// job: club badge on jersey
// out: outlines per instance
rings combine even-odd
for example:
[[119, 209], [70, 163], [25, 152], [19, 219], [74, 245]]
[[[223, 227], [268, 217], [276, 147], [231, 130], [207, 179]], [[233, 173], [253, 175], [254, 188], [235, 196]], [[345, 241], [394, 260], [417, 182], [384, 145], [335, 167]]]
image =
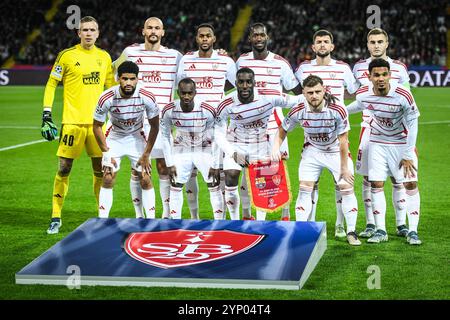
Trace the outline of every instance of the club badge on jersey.
[[290, 185], [289, 178], [285, 161], [261, 161], [250, 164], [246, 169], [247, 171], [247, 182], [249, 187], [251, 202], [255, 209], [267, 212], [273, 212], [283, 207], [291, 201]]

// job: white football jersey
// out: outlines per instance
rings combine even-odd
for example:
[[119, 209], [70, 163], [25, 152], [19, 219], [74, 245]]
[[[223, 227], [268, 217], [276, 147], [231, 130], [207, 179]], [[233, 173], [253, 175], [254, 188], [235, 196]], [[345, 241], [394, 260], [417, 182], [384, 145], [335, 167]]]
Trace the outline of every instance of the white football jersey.
[[101, 122], [106, 122], [107, 114], [112, 125], [108, 130], [108, 134], [127, 135], [137, 133], [143, 129], [144, 113], [149, 120], [159, 115], [159, 109], [155, 99], [152, 93], [141, 87], [137, 86], [135, 91], [131, 97], [127, 98], [122, 97], [120, 93], [120, 86], [117, 85], [105, 91], [100, 97], [94, 113], [94, 119]]
[[224, 89], [226, 80], [228, 80], [234, 87], [236, 78], [236, 66], [233, 60], [226, 55], [220, 54], [214, 49], [211, 58], [205, 58], [199, 57], [199, 51], [191, 52], [184, 55], [180, 61], [177, 73], [177, 84], [181, 79], [189, 77], [195, 81], [197, 94], [202, 99], [210, 105], [217, 106], [224, 96]]
[[[406, 65], [398, 60], [394, 60], [388, 57], [386, 58], [390, 65], [391, 77], [390, 83], [398, 83], [402, 84], [409, 83], [409, 76]], [[368, 77], [369, 75], [368, 66], [373, 59], [369, 58], [362, 60], [358, 61], [354, 66], [353, 73], [355, 77], [360, 83], [363, 86], [369, 85], [371, 83]], [[367, 127], [369, 126], [366, 121], [369, 119], [369, 112], [365, 109], [362, 114], [363, 118], [363, 123], [360, 125], [363, 127]]]
[[358, 89], [360, 85], [353, 75], [350, 66], [344, 62], [332, 59], [328, 65], [317, 65], [317, 59], [306, 61], [300, 64], [294, 74], [301, 83], [310, 75], [314, 75], [321, 78], [327, 91], [338, 98], [341, 103], [344, 103], [344, 88], [352, 95]]
[[[296, 87], [299, 83], [293, 72], [289, 62], [282, 57], [269, 51], [268, 56], [264, 59], [255, 59], [253, 52], [242, 54], [236, 62], [237, 70], [246, 67], [252, 69], [255, 73], [255, 87], [259, 89], [271, 89], [276, 90], [282, 93], [284, 88], [288, 91]], [[281, 108], [275, 108], [273, 113], [270, 118], [268, 124], [268, 135], [275, 135], [284, 117]]]
[[150, 51], [145, 49], [145, 43], [128, 46], [122, 53], [118, 60], [114, 64], [116, 70], [121, 62], [127, 60], [132, 61], [139, 66], [139, 79], [141, 86], [154, 94], [156, 101], [161, 108], [173, 100], [173, 98], [176, 88], [175, 86], [178, 64], [182, 56], [181, 53], [176, 50], [163, 47], [156, 51]]
[[302, 98], [299, 104], [290, 111], [283, 121], [283, 129], [286, 131], [292, 131], [297, 125], [303, 128], [305, 140], [304, 148], [311, 147], [315, 148], [323, 152], [339, 152], [339, 143], [338, 136], [350, 130], [347, 110], [342, 102], [332, 103], [329, 104], [325, 102], [324, 106], [320, 112], [313, 112], [310, 107], [305, 97], [301, 95]]
[[418, 108], [412, 95], [408, 89], [399, 84], [391, 84], [390, 90], [386, 96], [378, 96], [373, 93], [373, 84], [367, 86], [363, 86], [357, 91], [356, 98], [358, 110], [367, 110], [370, 116], [368, 123], [370, 126], [370, 142], [393, 146], [398, 145], [406, 145], [408, 136], [407, 123], [412, 120], [418, 118], [420, 114]]

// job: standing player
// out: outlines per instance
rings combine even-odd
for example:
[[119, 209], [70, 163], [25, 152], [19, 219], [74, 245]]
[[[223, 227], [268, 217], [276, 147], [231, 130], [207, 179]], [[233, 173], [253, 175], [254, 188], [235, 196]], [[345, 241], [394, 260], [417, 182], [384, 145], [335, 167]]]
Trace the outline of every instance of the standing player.
[[[183, 78], [178, 85], [178, 94], [180, 99], [169, 104], [162, 110], [161, 129], [164, 141], [164, 153], [172, 184], [170, 195], [170, 216], [174, 219], [181, 219], [183, 202], [183, 186], [191, 176], [194, 168], [198, 168], [208, 186], [213, 213], [215, 219], [223, 219], [225, 213], [222, 193], [219, 187], [220, 178], [219, 167], [220, 153], [213, 135], [213, 128], [215, 120], [215, 108], [197, 97], [195, 81], [189, 78]], [[172, 127], [177, 128], [172, 147], [170, 139]], [[191, 217], [198, 220], [198, 216], [192, 217], [191, 211]]]
[[92, 162], [94, 192], [98, 202], [98, 198], [102, 181], [102, 170], [101, 161], [102, 153], [95, 140], [92, 130], [92, 114], [98, 99], [103, 90], [110, 87], [114, 84], [111, 57], [107, 52], [96, 47], [95, 43], [99, 35], [98, 24], [94, 17], [86, 16], [80, 20], [78, 32], [80, 43], [59, 53], [51, 71], [45, 90], [43, 103], [44, 107], [41, 132], [44, 138], [50, 141], [55, 139], [57, 135], [57, 130], [52, 120], [51, 110], [57, 85], [62, 81], [64, 85], [62, 126], [57, 155], [59, 159], [59, 168], [54, 180], [51, 223], [47, 231], [48, 234], [57, 234], [62, 225], [61, 212], [69, 184], [69, 177], [74, 159], [79, 157], [84, 147]]
[[[265, 25], [261, 23], [255, 23], [250, 27], [249, 40], [252, 48], [252, 52], [245, 53], [240, 56], [236, 63], [238, 69], [245, 67], [252, 69], [255, 73], [255, 78], [256, 88], [269, 89], [273, 89], [280, 92], [292, 90], [296, 94], [301, 94], [301, 87], [292, 70], [291, 66], [285, 59], [278, 55], [273, 53], [268, 50], [268, 42], [270, 39]], [[270, 137], [270, 141], [273, 141], [276, 133], [283, 120], [284, 116], [281, 108], [275, 108], [273, 113], [270, 117], [268, 124], [268, 133]], [[251, 209], [245, 176], [243, 176], [241, 186], [242, 207], [244, 220], [251, 217]], [[287, 140], [282, 144], [283, 158], [288, 159], [288, 145]], [[289, 220], [289, 204], [282, 211], [282, 220]], [[257, 216], [258, 220], [265, 218], [265, 212], [257, 210]]]
[[[139, 67], [131, 61], [125, 61], [118, 68], [119, 85], [113, 87], [103, 93], [100, 98], [94, 114], [93, 132], [103, 155], [102, 164], [104, 173], [102, 187], [100, 191], [99, 208], [99, 218], [107, 218], [113, 203], [113, 188], [117, 172], [120, 168], [121, 157], [127, 156], [130, 160], [133, 168], [138, 172], [139, 181], [142, 187], [142, 205], [147, 218], [155, 218], [154, 199], [154, 192], [150, 192], [153, 187], [151, 181], [151, 165], [149, 157], [157, 136], [159, 128], [159, 109], [152, 94], [143, 88], [137, 86], [138, 81]], [[143, 131], [144, 112], [151, 126], [148, 140], [146, 141]], [[108, 114], [113, 126], [108, 130], [107, 138], [101, 129]]]
[[[157, 104], [161, 109], [167, 104], [173, 100], [178, 63], [181, 58], [181, 53], [176, 50], [167, 48], [161, 45], [161, 40], [165, 32], [162, 21], [156, 17], [150, 17], [145, 21], [142, 33], [144, 37], [144, 43], [139, 44], [135, 44], [126, 48], [118, 59], [114, 64], [118, 65], [125, 60], [129, 60], [134, 62], [140, 67], [139, 80], [142, 86], [154, 94]], [[169, 213], [169, 202], [170, 182], [167, 168], [164, 160], [162, 139], [160, 134], [156, 141], [150, 157], [156, 159], [157, 170], [159, 175], [159, 186], [163, 209], [163, 217], [168, 219]], [[137, 217], [142, 215], [141, 194], [141, 189], [138, 177], [136, 171], [132, 170], [130, 185], [131, 194]], [[144, 129], [147, 135], [149, 128], [145, 122]], [[155, 189], [151, 189], [153, 193]]]
[[353, 162], [349, 156], [348, 141], [348, 133], [350, 129], [347, 112], [343, 103], [339, 101], [333, 102], [333, 97], [326, 92], [320, 77], [310, 74], [303, 82], [303, 100], [289, 112], [278, 132], [273, 148], [273, 158], [278, 159], [280, 155], [280, 147], [288, 132], [298, 125], [304, 128], [305, 142], [299, 167], [299, 192], [296, 204], [296, 221], [307, 221], [311, 215], [312, 205], [312, 194], [315, 183], [319, 180], [322, 170], [326, 167], [333, 175], [336, 186], [342, 196], [342, 206], [347, 226], [347, 239], [350, 245], [362, 245], [355, 232], [358, 209], [354, 189]]
[[[333, 36], [328, 30], [318, 30], [313, 36], [313, 42], [312, 49], [316, 55], [315, 59], [310, 61], [306, 61], [299, 65], [295, 73], [297, 79], [301, 82], [305, 80], [309, 75], [315, 75], [320, 77], [323, 81], [326, 91], [338, 98], [341, 103], [344, 103], [344, 92], [345, 88], [351, 95], [358, 89], [359, 84], [354, 77], [348, 64], [331, 58], [331, 53], [334, 49]], [[335, 227], [335, 236], [345, 238], [346, 234], [343, 226], [344, 216], [341, 208], [342, 198], [338, 189], [335, 193], [336, 199], [336, 203], [337, 217]], [[318, 199], [318, 183], [314, 187], [312, 214], [314, 218]]]
[[268, 121], [275, 107], [293, 107], [299, 99], [297, 96], [290, 96], [271, 89], [261, 89], [255, 92], [255, 75], [252, 69], [242, 68], [237, 71], [236, 78], [236, 85], [237, 91], [227, 95], [223, 101], [218, 105], [215, 129], [216, 141], [225, 154], [223, 162], [223, 168], [225, 172], [225, 197], [227, 206], [232, 220], [239, 220], [239, 212], [240, 200], [238, 188], [239, 179], [241, 170], [251, 162], [270, 159], [270, 142], [267, 133]]
[[417, 185], [418, 179], [417, 175], [418, 161], [415, 151], [415, 147], [417, 136], [419, 111], [409, 90], [397, 83], [390, 81], [390, 63], [383, 59], [373, 59], [368, 66], [370, 84], [362, 87], [357, 92], [356, 101], [348, 106], [348, 111], [351, 113], [368, 109], [370, 130], [368, 158], [368, 176], [371, 183], [371, 191], [372, 207], [376, 228], [376, 232], [368, 239], [368, 243], [380, 243], [388, 240], [385, 224], [386, 202], [384, 191], [384, 182], [388, 176], [392, 176], [396, 183], [402, 183], [406, 189], [406, 199], [409, 228], [407, 236], [407, 242], [412, 245], [420, 245], [421, 241], [417, 233], [420, 211], [420, 197]]
[[[179, 64], [177, 76], [178, 81], [185, 78], [190, 78], [195, 81], [197, 94], [203, 100], [211, 106], [216, 107], [222, 99], [224, 95], [224, 90], [228, 90], [234, 87], [236, 76], [236, 67], [234, 61], [226, 55], [214, 50], [214, 44], [216, 41], [215, 32], [213, 26], [209, 24], [201, 24], [196, 31], [196, 42], [198, 46], [198, 51], [193, 52], [189, 52], [182, 57]], [[197, 170], [194, 170], [192, 176], [186, 184], [187, 197], [192, 219], [198, 219], [198, 193]]]
[[[381, 58], [389, 62], [392, 75], [390, 79], [391, 82], [399, 83], [409, 88], [409, 77], [406, 66], [398, 60], [394, 60], [388, 57], [386, 52], [389, 44], [387, 32], [379, 28], [375, 28], [370, 30], [367, 36], [367, 47], [370, 53], [370, 58], [358, 61], [353, 68], [353, 72], [357, 80], [363, 85], [371, 84], [368, 75], [368, 67], [370, 62], [374, 59]], [[370, 238], [375, 231], [375, 223], [372, 210], [371, 197], [371, 190], [370, 183], [368, 179], [368, 143], [370, 135], [370, 126], [367, 121], [369, 118], [369, 111], [363, 110], [363, 121], [361, 125], [360, 143], [358, 153], [356, 167], [359, 174], [363, 175], [363, 198], [366, 216], [366, 229], [358, 235], [363, 238]], [[392, 177], [393, 186], [392, 197], [396, 215], [397, 235], [405, 237], [408, 232], [406, 225], [406, 194], [405, 189], [402, 183], [395, 183]]]

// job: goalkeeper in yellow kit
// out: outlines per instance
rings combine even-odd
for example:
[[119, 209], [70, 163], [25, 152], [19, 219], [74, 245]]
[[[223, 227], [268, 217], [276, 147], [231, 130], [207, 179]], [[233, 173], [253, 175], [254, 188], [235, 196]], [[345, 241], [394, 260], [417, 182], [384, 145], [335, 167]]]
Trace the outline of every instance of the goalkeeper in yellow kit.
[[44, 107], [41, 132], [43, 137], [49, 141], [54, 140], [57, 136], [57, 129], [52, 120], [51, 113], [54, 98], [55, 90], [61, 80], [64, 86], [63, 97], [63, 111], [62, 124], [57, 155], [59, 159], [59, 168], [54, 181], [52, 207], [52, 219], [47, 234], [57, 234], [61, 226], [61, 212], [64, 200], [68, 190], [69, 177], [74, 159], [78, 158], [85, 147], [88, 155], [92, 160], [94, 192], [98, 201], [99, 192], [102, 182], [102, 169], [101, 165], [102, 153], [93, 134], [93, 123], [92, 119], [95, 107], [102, 92], [114, 84], [114, 78], [112, 70], [112, 63], [110, 55], [105, 51], [96, 47], [95, 43], [99, 35], [98, 23], [93, 17], [87, 16], [80, 20], [78, 35], [80, 39], [80, 43], [59, 53], [51, 71], [44, 93]]

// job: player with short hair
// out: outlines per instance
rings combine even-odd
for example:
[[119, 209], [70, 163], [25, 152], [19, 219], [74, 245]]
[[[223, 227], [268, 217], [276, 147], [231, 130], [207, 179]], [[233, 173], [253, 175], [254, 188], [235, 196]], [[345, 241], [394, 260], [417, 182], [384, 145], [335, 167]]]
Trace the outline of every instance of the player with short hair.
[[276, 161], [280, 156], [280, 146], [289, 131], [293, 130], [297, 125], [304, 128], [305, 142], [299, 167], [299, 192], [296, 204], [296, 221], [316, 220], [311, 216], [312, 206], [312, 194], [315, 183], [319, 180], [322, 171], [325, 167], [332, 173], [336, 186], [342, 196], [342, 206], [347, 226], [347, 239], [350, 245], [357, 245], [361, 244], [355, 232], [358, 209], [354, 188], [353, 163], [351, 159], [348, 147], [348, 132], [350, 128], [347, 112], [345, 106], [341, 101], [335, 100], [333, 96], [326, 92], [321, 78], [310, 74], [303, 82], [303, 94], [301, 102], [289, 112], [278, 131], [273, 148], [272, 156]]
[[58, 55], [51, 71], [45, 90], [43, 103], [44, 107], [41, 132], [45, 140], [52, 141], [57, 137], [57, 130], [52, 120], [51, 112], [57, 85], [62, 81], [64, 85], [62, 126], [57, 154], [59, 161], [59, 167], [54, 180], [52, 208], [52, 217], [47, 234], [57, 234], [62, 224], [61, 213], [65, 197], [68, 191], [69, 183], [69, 177], [74, 159], [78, 159], [85, 146], [88, 155], [92, 160], [94, 193], [98, 202], [99, 193], [102, 182], [101, 151], [92, 132], [92, 115], [99, 97], [105, 88], [111, 87], [114, 83], [111, 58], [107, 52], [94, 46], [99, 34], [99, 28], [96, 19], [87, 15], [80, 20], [78, 31], [80, 43], [62, 51]]
[[[228, 56], [213, 48], [216, 39], [214, 27], [210, 24], [200, 24], [196, 29], [196, 42], [199, 50], [187, 53], [180, 59], [177, 75], [178, 81], [185, 78], [190, 78], [196, 82], [196, 94], [210, 106], [216, 107], [223, 97], [225, 91], [234, 87], [236, 76], [236, 66], [233, 60]], [[192, 176], [186, 184], [186, 192], [190, 211], [192, 219], [198, 219], [198, 193], [197, 170], [194, 168]]]
[[383, 186], [385, 181], [388, 176], [394, 177], [396, 183], [402, 183], [406, 189], [406, 199], [409, 227], [409, 231], [406, 237], [409, 244], [414, 245], [422, 244], [417, 233], [420, 211], [420, 197], [417, 184], [418, 178], [418, 160], [415, 150], [418, 128], [419, 111], [412, 95], [408, 89], [398, 83], [390, 82], [390, 63], [382, 58], [371, 60], [368, 68], [370, 84], [359, 89], [356, 96], [356, 101], [348, 106], [348, 111], [352, 113], [365, 110], [369, 110], [369, 118], [370, 132], [368, 154], [368, 176], [371, 186], [372, 208], [377, 231], [368, 239], [368, 243], [378, 243], [388, 241], [385, 224], [386, 202]]
[[[139, 81], [143, 88], [153, 93], [157, 103], [161, 110], [166, 104], [170, 103], [173, 99], [176, 88], [176, 75], [179, 61], [182, 56], [180, 52], [174, 49], [170, 49], [161, 45], [161, 40], [165, 33], [163, 22], [158, 17], [150, 17], [145, 22], [142, 30], [142, 34], [144, 38], [144, 43], [134, 44], [125, 48], [121, 55], [114, 63], [114, 65], [120, 65], [123, 61], [128, 60], [135, 62], [140, 67]], [[167, 219], [169, 215], [169, 204], [170, 182], [168, 171], [164, 158], [162, 138], [159, 134], [152, 151], [151, 158], [156, 160], [156, 164], [159, 177], [159, 187], [163, 210], [162, 217]], [[137, 217], [142, 216], [141, 191], [141, 187], [136, 171], [132, 171], [130, 181], [130, 187], [133, 203]], [[144, 122], [144, 132], [148, 135], [149, 126]], [[155, 189], [150, 189], [153, 194]]]
[[297, 102], [299, 97], [283, 94], [276, 90], [268, 89], [255, 90], [255, 74], [253, 70], [248, 68], [242, 68], [237, 71], [236, 78], [236, 92], [229, 93], [218, 107], [215, 128], [216, 141], [225, 154], [223, 161], [223, 168], [225, 172], [225, 197], [228, 210], [233, 221], [239, 219], [239, 212], [240, 200], [238, 186], [240, 174], [243, 168], [251, 162], [270, 159], [271, 150], [269, 138], [267, 134], [268, 121], [275, 107], [292, 108]]
[[[273, 89], [280, 92], [292, 90], [296, 94], [301, 94], [301, 87], [299, 82], [296, 78], [290, 65], [284, 58], [268, 50], [268, 43], [270, 39], [265, 25], [261, 23], [255, 23], [250, 28], [249, 36], [248, 40], [252, 46], [252, 51], [241, 55], [236, 62], [237, 69], [246, 67], [252, 69], [255, 73], [255, 85], [257, 89]], [[268, 122], [268, 134], [272, 142], [276, 133], [284, 118], [284, 116], [281, 108], [275, 108]], [[248, 220], [251, 216], [251, 209], [248, 192], [248, 188], [244, 171], [241, 184], [241, 191], [243, 218]], [[283, 159], [288, 159], [289, 153], [287, 139], [282, 143]], [[282, 209], [282, 220], [289, 220], [290, 215], [289, 208], [289, 204]], [[267, 214], [263, 211], [257, 210], [257, 220], [263, 220]]]
[[[347, 63], [338, 60], [332, 59], [331, 54], [335, 47], [333, 35], [327, 30], [321, 29], [314, 33], [312, 49], [317, 57], [313, 60], [309, 61], [305, 61], [299, 65], [295, 73], [298, 80], [302, 82], [310, 75], [315, 75], [320, 77], [323, 81], [326, 91], [337, 97], [340, 102], [344, 104], [344, 90], [352, 94], [359, 88], [359, 84], [354, 77], [350, 67]], [[335, 236], [340, 238], [346, 236], [345, 230], [343, 225], [344, 221], [344, 216], [341, 208], [342, 204], [342, 198], [338, 189], [335, 190], [337, 218], [335, 225]], [[316, 208], [319, 194], [318, 191], [318, 184], [314, 186], [312, 215], [315, 215]]]
[[[183, 197], [182, 189], [191, 176], [194, 168], [198, 168], [208, 186], [213, 214], [215, 219], [224, 219], [224, 206], [222, 193], [219, 187], [220, 180], [219, 165], [221, 153], [214, 139], [213, 130], [216, 112], [214, 108], [197, 96], [196, 83], [192, 78], [184, 78], [178, 82], [178, 94], [180, 98], [169, 104], [162, 111], [161, 125], [164, 147], [164, 153], [172, 184], [170, 194], [170, 218], [175, 219], [181, 219], [182, 215]], [[176, 133], [172, 144], [170, 140], [172, 128], [176, 128]]]
[[[120, 168], [121, 158], [126, 156], [130, 159], [133, 169], [137, 171], [142, 188], [142, 205], [147, 218], [155, 218], [154, 195], [151, 179], [151, 165], [149, 156], [154, 145], [159, 129], [159, 110], [153, 94], [138, 85], [139, 66], [130, 61], [125, 61], [117, 69], [119, 84], [105, 91], [101, 96], [94, 114], [93, 132], [100, 148], [103, 153], [102, 165], [103, 169], [103, 181], [99, 201], [99, 218], [107, 218], [113, 203], [113, 189], [117, 172]], [[144, 112], [151, 127], [148, 140], [146, 140], [143, 132]], [[112, 124], [105, 135], [102, 129], [108, 115]]]
[[[369, 79], [368, 70], [369, 63], [374, 59], [381, 58], [389, 62], [391, 73], [390, 82], [400, 83], [409, 89], [409, 77], [406, 66], [398, 60], [394, 60], [387, 56], [387, 49], [389, 45], [389, 41], [388, 34], [383, 29], [375, 28], [369, 31], [367, 35], [367, 45], [370, 55], [368, 59], [361, 60], [356, 63], [353, 70], [356, 79], [363, 85], [368, 85], [371, 83]], [[369, 111], [363, 110], [363, 121], [361, 124], [360, 142], [358, 150], [358, 155], [356, 165], [356, 171], [363, 176], [363, 198], [366, 216], [366, 228], [358, 235], [363, 238], [369, 238], [375, 233], [375, 222], [372, 210], [371, 195], [371, 186], [368, 177], [368, 149], [370, 133], [370, 126], [367, 121], [369, 118]], [[402, 183], [393, 183], [392, 196], [396, 217], [397, 235], [406, 237], [408, 232], [406, 224], [406, 192]]]

